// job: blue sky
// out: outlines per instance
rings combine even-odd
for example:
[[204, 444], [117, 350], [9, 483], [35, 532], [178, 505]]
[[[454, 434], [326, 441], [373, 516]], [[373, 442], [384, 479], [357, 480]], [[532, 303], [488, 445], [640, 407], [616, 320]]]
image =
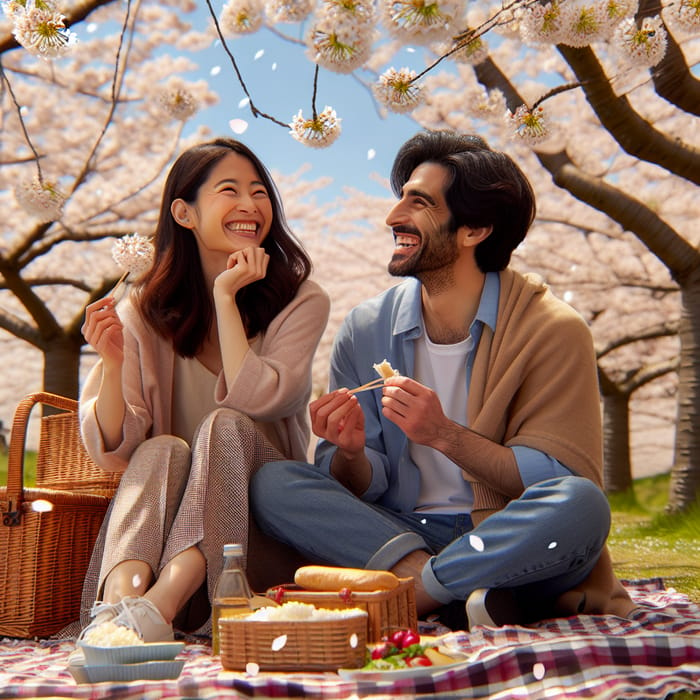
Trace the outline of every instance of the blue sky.
[[[388, 176], [393, 159], [400, 145], [420, 128], [409, 116], [389, 113], [385, 118], [380, 117], [369, 91], [352, 75], [337, 74], [324, 69], [320, 70], [316, 106], [319, 111], [330, 104], [341, 119], [342, 132], [337, 141], [327, 149], [314, 149], [301, 145], [290, 136], [287, 129], [263, 118], [254, 118], [247, 106], [239, 106], [245, 94], [237, 79], [229, 57], [217, 41], [211, 48], [194, 56], [200, 67], [198, 75], [207, 79], [220, 98], [218, 106], [201, 111], [192, 121], [196, 124], [204, 123], [216, 133], [236, 136], [252, 148], [270, 168], [285, 173], [292, 173], [305, 163], [311, 163], [312, 170], [308, 177], [332, 176], [336, 183], [326, 194], [331, 197], [345, 184], [373, 194], [384, 195], [388, 193], [369, 177], [374, 172], [384, 178]], [[234, 56], [257, 109], [288, 123], [301, 107], [305, 116], [311, 115], [314, 65], [305, 55], [305, 47], [285, 41], [266, 27], [254, 34], [226, 41]], [[419, 55], [404, 47], [393, 65], [397, 68], [409, 66], [419, 69]], [[249, 125], [243, 134], [237, 135], [230, 130], [229, 120], [246, 119]], [[210, 15], [204, 5], [195, 20], [202, 28]], [[299, 25], [282, 25], [288, 35], [300, 36]], [[370, 75], [360, 72], [368, 83]]]

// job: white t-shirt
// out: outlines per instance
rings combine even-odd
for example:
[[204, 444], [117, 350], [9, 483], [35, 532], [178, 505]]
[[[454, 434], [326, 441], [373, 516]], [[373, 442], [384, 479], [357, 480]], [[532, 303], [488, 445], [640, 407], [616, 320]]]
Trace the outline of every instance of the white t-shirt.
[[[473, 341], [470, 335], [466, 340], [450, 345], [434, 344], [425, 333], [416, 341], [414, 377], [420, 383], [431, 388], [438, 394], [445, 416], [461, 425], [466, 425], [467, 388], [466, 383], [466, 360], [473, 347]], [[471, 512], [473, 501], [473, 493], [460, 468], [440, 452], [432, 448], [409, 442], [409, 452], [413, 461], [420, 468], [420, 490], [416, 510], [421, 512], [458, 513]]]

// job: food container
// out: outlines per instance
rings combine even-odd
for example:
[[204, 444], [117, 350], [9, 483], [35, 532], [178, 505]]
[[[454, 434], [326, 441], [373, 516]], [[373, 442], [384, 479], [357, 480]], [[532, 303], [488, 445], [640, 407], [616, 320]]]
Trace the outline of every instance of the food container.
[[250, 620], [248, 615], [220, 619], [220, 652], [222, 665], [225, 670], [242, 671], [252, 662], [260, 671], [334, 671], [340, 668], [358, 668], [364, 665], [367, 641], [367, 613], [359, 610], [355, 615], [334, 619], [282, 621]]
[[320, 608], [334, 609], [357, 608], [367, 611], [367, 638], [369, 643], [380, 642], [382, 637], [398, 629], [417, 629], [417, 617], [415, 601], [415, 584], [412, 577], [399, 579], [399, 586], [394, 589], [369, 592], [341, 591], [309, 591], [292, 584], [269, 589], [265, 595], [281, 604], [292, 601], [308, 603]]

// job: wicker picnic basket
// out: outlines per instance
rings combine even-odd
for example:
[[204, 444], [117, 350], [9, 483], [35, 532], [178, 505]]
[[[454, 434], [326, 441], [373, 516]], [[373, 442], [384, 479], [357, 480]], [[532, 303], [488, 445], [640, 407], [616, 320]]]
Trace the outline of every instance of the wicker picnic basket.
[[269, 589], [265, 595], [281, 604], [291, 601], [310, 603], [317, 607], [330, 609], [359, 608], [367, 611], [367, 636], [369, 642], [378, 642], [385, 636], [398, 629], [417, 628], [414, 579], [410, 577], [399, 579], [399, 586], [392, 590], [382, 590], [370, 592], [350, 591], [311, 591], [303, 589], [293, 584], [285, 585]]
[[[82, 586], [94, 543], [120, 475], [105, 472], [95, 465], [85, 452], [79, 432], [76, 400], [44, 392], [38, 392], [25, 397], [19, 404], [15, 412], [8, 454], [7, 486], [0, 488], [0, 592], [0, 636], [25, 638], [50, 636], [79, 618]], [[40, 418], [40, 431], [36, 468], [36, 488], [24, 488], [24, 453], [30, 413], [37, 403], [59, 410]]]
[[340, 668], [357, 668], [364, 665], [367, 641], [366, 613], [335, 619], [288, 621], [246, 620], [247, 615], [219, 619], [220, 631], [221, 662], [224, 669], [238, 671], [246, 670], [248, 663], [256, 663], [260, 671], [334, 671]]

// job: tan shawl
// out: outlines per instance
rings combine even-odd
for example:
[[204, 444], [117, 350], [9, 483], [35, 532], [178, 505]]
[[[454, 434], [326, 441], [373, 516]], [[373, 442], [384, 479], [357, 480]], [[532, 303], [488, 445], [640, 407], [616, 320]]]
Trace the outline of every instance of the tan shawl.
[[[591, 479], [598, 485], [602, 485], [602, 432], [595, 352], [590, 331], [583, 318], [567, 304], [555, 297], [539, 279], [507, 269], [500, 274], [500, 296], [495, 334], [488, 326], [484, 326], [474, 362], [467, 406], [468, 424], [472, 430], [496, 442], [510, 447], [518, 445], [538, 449], [553, 457], [577, 474]], [[472, 517], [475, 524], [507, 503], [508, 498], [482, 483], [472, 483], [475, 499]]]

